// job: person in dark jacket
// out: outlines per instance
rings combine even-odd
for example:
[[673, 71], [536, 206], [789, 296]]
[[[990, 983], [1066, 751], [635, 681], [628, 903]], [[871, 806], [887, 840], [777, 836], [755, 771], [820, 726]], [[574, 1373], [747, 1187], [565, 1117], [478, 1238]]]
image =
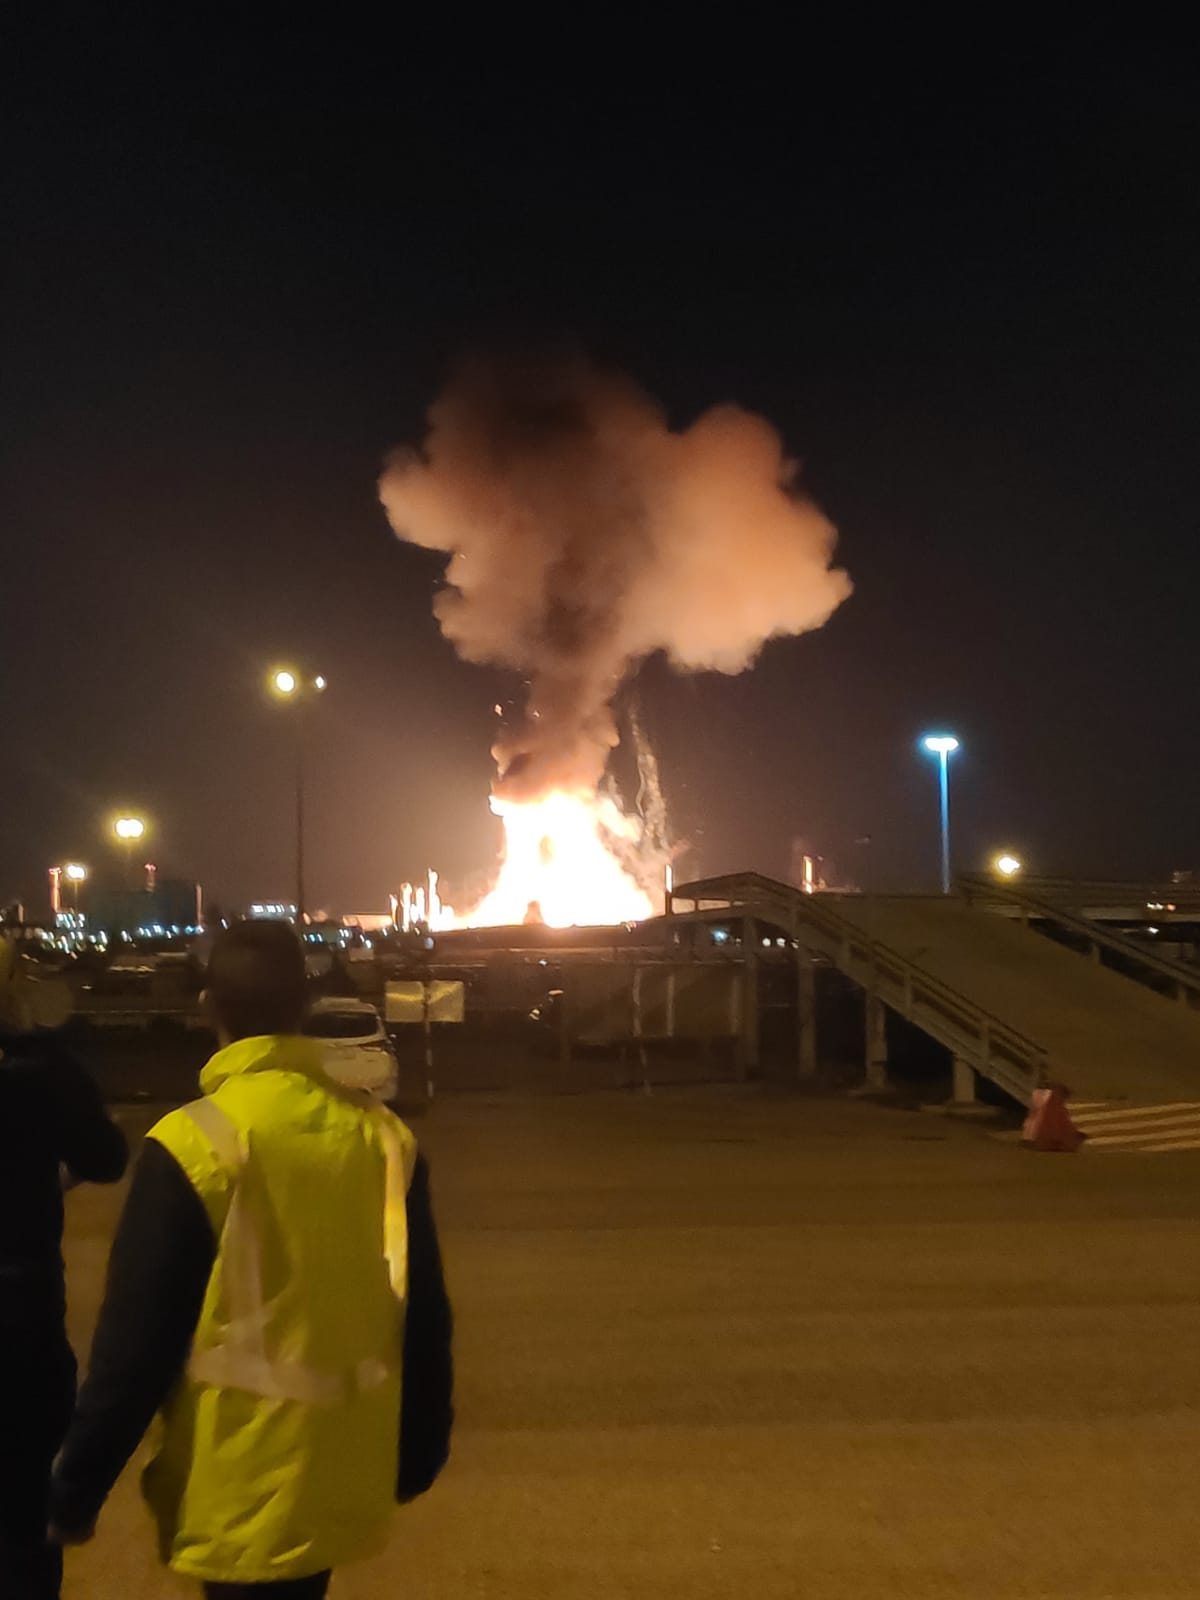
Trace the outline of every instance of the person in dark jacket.
[[[143, 1148], [111, 1252], [105, 1296], [93, 1342], [88, 1375], [55, 1472], [50, 1511], [50, 1537], [65, 1543], [83, 1543], [92, 1535], [101, 1506], [155, 1414], [167, 1404], [185, 1372], [209, 1283], [221, 1248], [205, 1206], [189, 1178], [165, 1145], [151, 1136]], [[395, 1490], [397, 1500], [408, 1501], [430, 1487], [448, 1457], [452, 1418], [452, 1318], [444, 1281], [425, 1158], [418, 1153], [406, 1204], [408, 1257], [407, 1302], [402, 1356], [404, 1379]], [[233, 929], [213, 955], [208, 1000], [221, 1026], [222, 1040], [278, 1032], [268, 980], [276, 952], [238, 949], [240, 933]], [[209, 1593], [224, 1596], [276, 1592], [305, 1597], [324, 1595], [329, 1573], [271, 1585], [209, 1582]], [[250, 985], [237, 1027], [217, 969], [217, 956], [242, 959], [264, 992]], [[239, 943], [251, 946], [265, 942], [272, 925], [258, 924], [259, 937], [246, 934]]]
[[75, 1361], [66, 1335], [64, 1270], [61, 1250], [64, 1182], [115, 1182], [124, 1174], [128, 1153], [123, 1135], [107, 1115], [95, 1086], [81, 1065], [51, 1036], [23, 1030], [28, 1021], [11, 1002], [16, 984], [16, 953], [8, 941], [0, 941], [0, 1128], [0, 1354], [7, 1391], [0, 1423], [0, 1594], [7, 1600], [55, 1600], [61, 1587], [61, 1552], [45, 1542], [51, 1464], [68, 1427], [75, 1390]]

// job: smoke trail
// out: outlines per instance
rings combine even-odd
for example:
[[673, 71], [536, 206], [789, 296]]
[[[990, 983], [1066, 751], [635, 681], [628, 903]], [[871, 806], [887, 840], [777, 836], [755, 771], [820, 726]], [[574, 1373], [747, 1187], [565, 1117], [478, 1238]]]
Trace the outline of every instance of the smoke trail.
[[767, 639], [819, 628], [851, 591], [847, 575], [829, 566], [836, 532], [796, 487], [796, 470], [767, 421], [733, 406], [715, 407], [682, 432], [672, 432], [655, 403], [631, 381], [575, 357], [466, 362], [431, 409], [422, 447], [396, 452], [380, 480], [380, 497], [399, 537], [450, 555], [444, 586], [434, 602], [442, 631], [466, 660], [521, 669], [531, 680], [524, 721], [502, 734], [494, 750], [500, 773], [496, 793], [513, 800], [535, 799], [556, 789], [593, 791], [618, 737], [610, 702], [624, 677], [641, 658], [662, 649], [677, 667], [738, 673], [750, 666]]
[[639, 702], [635, 691], [630, 698], [627, 714], [630, 740], [637, 764], [638, 787], [634, 802], [634, 808], [642, 823], [642, 836], [647, 850], [653, 859], [665, 863], [671, 859], [672, 845], [667, 809], [662, 787], [657, 755], [643, 727]]

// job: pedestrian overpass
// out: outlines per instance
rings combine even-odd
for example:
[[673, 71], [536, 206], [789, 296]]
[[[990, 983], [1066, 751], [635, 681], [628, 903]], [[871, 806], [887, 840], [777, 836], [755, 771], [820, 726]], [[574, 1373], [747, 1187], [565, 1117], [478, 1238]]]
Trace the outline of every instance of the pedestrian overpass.
[[[866, 1081], [883, 1088], [887, 1071], [886, 1008], [895, 1011], [951, 1052], [957, 1100], [972, 1099], [977, 1076], [989, 1080], [1026, 1105], [1034, 1089], [1047, 1082], [1065, 1083], [1079, 1100], [1147, 1104], [1200, 1099], [1200, 974], [1140, 950], [1116, 934], [1087, 923], [1088, 950], [1081, 952], [1034, 929], [1040, 913], [1020, 903], [1019, 890], [1006, 892], [974, 879], [947, 896], [810, 895], [754, 872], [682, 883], [673, 890], [671, 914], [698, 915], [720, 910], [744, 921], [743, 948], [751, 966], [760, 941], [752, 928], [756, 920], [786, 931], [797, 944], [800, 1017], [800, 1071], [816, 1071], [812, 957], [824, 958], [863, 989], [866, 1005]], [[1105, 962], [1124, 956], [1120, 971]], [[1143, 963], [1131, 971], [1130, 953]]]

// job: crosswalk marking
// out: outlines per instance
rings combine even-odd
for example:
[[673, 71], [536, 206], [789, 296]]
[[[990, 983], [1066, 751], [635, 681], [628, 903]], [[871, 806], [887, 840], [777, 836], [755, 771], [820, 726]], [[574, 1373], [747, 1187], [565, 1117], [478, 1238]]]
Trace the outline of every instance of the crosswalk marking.
[[1068, 1109], [1077, 1127], [1088, 1136], [1083, 1148], [1095, 1147], [1102, 1150], [1125, 1150], [1147, 1153], [1200, 1149], [1200, 1102], [1170, 1102], [1148, 1105], [1130, 1105], [1110, 1102], [1068, 1103]]
[[1141, 1106], [1132, 1105], [1120, 1106], [1110, 1109], [1091, 1108], [1083, 1105], [1077, 1106], [1068, 1101], [1068, 1108], [1077, 1124], [1096, 1124], [1132, 1118], [1161, 1117], [1168, 1115], [1187, 1115], [1194, 1116], [1200, 1113], [1200, 1102], [1180, 1102]]
[[1089, 1134], [1087, 1143], [1094, 1146], [1155, 1143], [1174, 1138], [1180, 1138], [1189, 1133], [1200, 1135], [1200, 1127], [1194, 1121], [1186, 1124], [1161, 1124], [1153, 1128], [1134, 1128], [1119, 1133]]
[[1099, 1118], [1075, 1117], [1074, 1121], [1078, 1128], [1093, 1128], [1098, 1133], [1113, 1133], [1127, 1127], [1148, 1133], [1155, 1133], [1162, 1128], [1170, 1128], [1172, 1122], [1200, 1122], [1200, 1116], [1193, 1110], [1171, 1110], [1160, 1117], [1157, 1106], [1137, 1107], [1111, 1122], [1099, 1122]]

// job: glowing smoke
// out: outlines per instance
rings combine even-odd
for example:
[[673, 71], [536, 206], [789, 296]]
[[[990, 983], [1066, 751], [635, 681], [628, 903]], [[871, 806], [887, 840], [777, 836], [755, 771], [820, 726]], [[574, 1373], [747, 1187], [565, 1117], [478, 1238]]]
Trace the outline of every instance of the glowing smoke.
[[522, 803], [558, 790], [593, 791], [619, 738], [610, 703], [621, 681], [639, 660], [661, 648], [677, 667], [737, 673], [750, 666], [767, 639], [817, 629], [851, 591], [848, 575], [830, 566], [836, 531], [796, 487], [797, 472], [769, 423], [734, 406], [716, 407], [680, 433], [671, 430], [654, 402], [628, 379], [594, 368], [581, 358], [466, 363], [431, 409], [427, 435], [420, 449], [396, 452], [380, 480], [380, 496], [398, 536], [451, 557], [435, 609], [443, 632], [464, 659], [519, 669], [531, 680], [525, 718], [496, 745], [499, 796]]

